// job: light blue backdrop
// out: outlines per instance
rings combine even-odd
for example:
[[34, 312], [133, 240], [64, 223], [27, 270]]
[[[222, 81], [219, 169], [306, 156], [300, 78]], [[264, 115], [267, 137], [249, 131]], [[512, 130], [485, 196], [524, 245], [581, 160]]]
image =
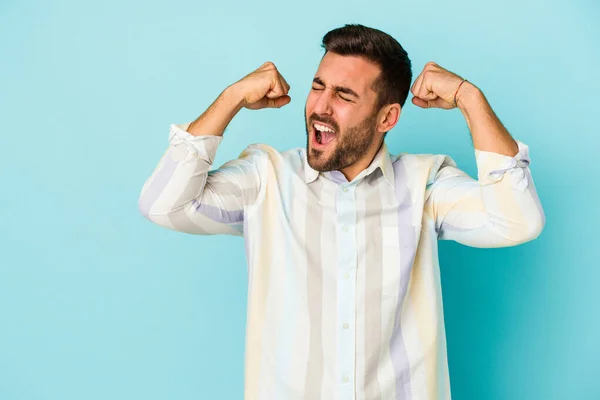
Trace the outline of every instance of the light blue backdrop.
[[[415, 78], [430, 59], [478, 84], [513, 135], [530, 145], [533, 175], [547, 215], [546, 229], [537, 241], [511, 249], [477, 250], [446, 242], [440, 245], [451, 382], [454, 399], [600, 399], [600, 293], [598, 184], [598, 95], [600, 91], [600, 4], [596, 1], [381, 1], [218, 2], [178, 1], [5, 1], [0, 1], [0, 240], [0, 400], [240, 399], [242, 395], [247, 273], [241, 238], [200, 237], [171, 232], [148, 223], [140, 214], [136, 204], [142, 186], [167, 146], [169, 124], [194, 120], [225, 87], [271, 59], [291, 84], [292, 103], [281, 110], [243, 111], [231, 124], [216, 160], [218, 165], [239, 154], [248, 143], [265, 142], [281, 150], [305, 144], [302, 108], [322, 52], [319, 41], [328, 30], [353, 21], [379, 28], [395, 36], [410, 53]], [[459, 111], [420, 110], [408, 100], [398, 125], [388, 136], [391, 150], [449, 154], [470, 174], [476, 173], [467, 127]]]

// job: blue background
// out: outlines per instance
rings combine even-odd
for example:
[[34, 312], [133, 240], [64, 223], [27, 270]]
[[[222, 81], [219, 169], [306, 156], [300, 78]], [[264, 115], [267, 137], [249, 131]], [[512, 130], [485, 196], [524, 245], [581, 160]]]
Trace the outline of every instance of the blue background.
[[[329, 29], [355, 22], [382, 29], [396, 37], [412, 57], [414, 78], [430, 60], [466, 77], [481, 88], [512, 135], [530, 145], [533, 175], [547, 216], [547, 226], [538, 240], [515, 248], [482, 250], [441, 242], [441, 259], [451, 381], [454, 399], [600, 399], [600, 293], [598, 184], [598, 94], [600, 90], [600, 4], [596, 1], [378, 1], [218, 2], [170, 1], [0, 1], [0, 182], [0, 400], [41, 399], [238, 399], [242, 398], [247, 274], [242, 239], [230, 237], [200, 237], [177, 233], [152, 225], [138, 213], [139, 192], [167, 146], [169, 124], [195, 120], [224, 88], [270, 59], [291, 84], [292, 103], [280, 110], [242, 111], [230, 125], [215, 162], [219, 165], [240, 153], [250, 143], [265, 142], [281, 150], [304, 145], [303, 105], [321, 56], [320, 39]], [[411, 104], [409, 98], [398, 125], [387, 137], [392, 152], [448, 153], [472, 176], [477, 170], [466, 124], [459, 110], [422, 110]]]

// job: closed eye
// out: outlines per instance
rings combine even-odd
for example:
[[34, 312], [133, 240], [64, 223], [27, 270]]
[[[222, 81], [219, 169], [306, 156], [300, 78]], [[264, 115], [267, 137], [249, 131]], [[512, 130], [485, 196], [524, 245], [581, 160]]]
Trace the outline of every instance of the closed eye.
[[[346, 102], [353, 102], [353, 100], [349, 98], [347, 98], [341, 95], [341, 93], [344, 93], [338, 91], [337, 93], [340, 98]], [[322, 87], [318, 87], [312, 86], [312, 90], [317, 91], [321, 91], [325, 89]]]

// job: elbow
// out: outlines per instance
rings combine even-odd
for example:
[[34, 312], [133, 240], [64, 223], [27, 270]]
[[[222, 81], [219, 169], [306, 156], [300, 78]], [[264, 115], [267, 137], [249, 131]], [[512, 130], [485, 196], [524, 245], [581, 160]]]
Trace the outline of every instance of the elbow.
[[545, 220], [541, 219], [540, 219], [535, 222], [536, 223], [531, 223], [529, 226], [522, 239], [522, 243], [524, 243], [535, 240], [536, 239], [540, 236], [544, 228], [545, 224]]
[[538, 223], [537, 227], [538, 229], [536, 237], [537, 238], [541, 233], [545, 227], [546, 221], [546, 217], [544, 212], [540, 207], [540, 210], [538, 216]]
[[174, 216], [178, 210], [161, 207], [154, 202], [142, 197], [138, 202], [138, 208], [141, 215], [149, 221], [159, 226], [168, 228], [172, 228], [170, 221]]
[[155, 200], [142, 195], [138, 200], [138, 209], [141, 215], [145, 218], [151, 222], [164, 227], [163, 217], [171, 214], [174, 210], [165, 209], [157, 204]]
[[138, 207], [139, 211], [142, 216], [153, 224], [158, 226], [164, 228], [170, 229], [175, 231], [179, 231], [179, 229], [176, 229], [171, 222], [173, 212], [169, 210], [164, 210], [156, 207], [150, 202], [144, 200], [144, 198], [140, 198], [138, 202]]
[[544, 211], [540, 209], [540, 212], [536, 216], [530, 223], [529, 234], [529, 240], [533, 240], [538, 238], [541, 234], [544, 229], [546, 222]]
[[529, 242], [534, 240], [538, 238], [541, 234], [544, 229], [546, 220], [543, 211], [540, 210], [540, 213], [538, 213], [534, 216], [530, 216], [520, 227], [520, 228], [514, 231], [511, 240], [515, 242], [515, 244], [521, 244]]
[[140, 196], [138, 200], [138, 207], [140, 214], [146, 218], [146, 219], [151, 220], [150, 215], [151, 206], [152, 206], [151, 202], [145, 201], [147, 200], [144, 196]]

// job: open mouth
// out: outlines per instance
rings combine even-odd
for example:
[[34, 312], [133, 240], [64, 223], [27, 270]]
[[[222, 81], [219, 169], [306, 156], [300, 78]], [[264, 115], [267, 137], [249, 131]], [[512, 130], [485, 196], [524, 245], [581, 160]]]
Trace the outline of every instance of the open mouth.
[[313, 145], [317, 148], [321, 148], [325, 147], [331, 143], [336, 139], [336, 132], [330, 126], [320, 123], [316, 122], [312, 124], [313, 132]]

